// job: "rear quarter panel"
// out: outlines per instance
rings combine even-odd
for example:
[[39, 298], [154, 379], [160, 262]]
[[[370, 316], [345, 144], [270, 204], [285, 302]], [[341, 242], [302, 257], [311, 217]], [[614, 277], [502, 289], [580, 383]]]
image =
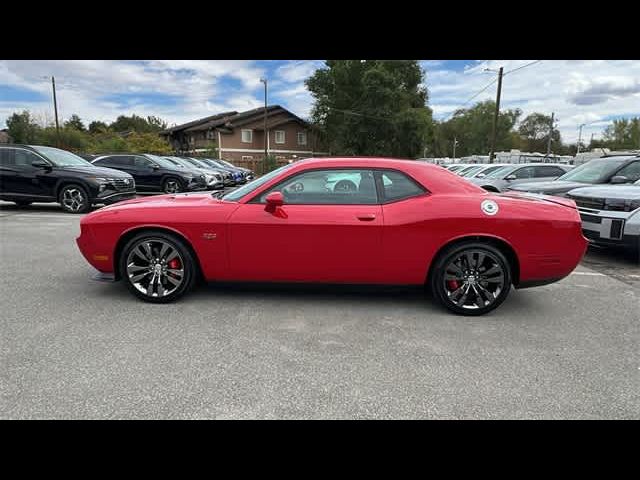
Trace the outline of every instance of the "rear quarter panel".
[[[451, 242], [465, 238], [484, 237], [499, 239], [511, 246], [518, 258], [520, 269], [519, 281], [539, 280], [566, 276], [573, 270], [583, 256], [587, 244], [582, 236], [579, 215], [575, 209], [542, 201], [525, 200], [488, 194], [484, 195], [437, 194], [388, 204], [383, 207], [384, 222], [383, 243], [383, 274], [389, 283], [418, 284], [425, 281], [431, 261], [443, 247]], [[481, 208], [481, 202], [488, 199], [495, 201], [499, 208], [496, 215], [486, 215]]]

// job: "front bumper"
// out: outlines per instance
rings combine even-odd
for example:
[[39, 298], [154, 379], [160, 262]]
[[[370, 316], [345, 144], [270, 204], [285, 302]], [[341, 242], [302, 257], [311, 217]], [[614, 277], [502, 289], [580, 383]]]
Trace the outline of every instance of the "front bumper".
[[109, 190], [102, 192], [92, 200], [92, 204], [100, 204], [109, 205], [120, 201], [132, 199], [136, 197], [136, 192], [137, 191], [133, 190], [114, 192]]
[[631, 216], [630, 212], [607, 211], [591, 209], [579, 208], [580, 215], [582, 222], [582, 228], [584, 236], [592, 243], [605, 246], [619, 246], [637, 248], [640, 241], [640, 228], [638, 228], [637, 215], [634, 222], [629, 222]]

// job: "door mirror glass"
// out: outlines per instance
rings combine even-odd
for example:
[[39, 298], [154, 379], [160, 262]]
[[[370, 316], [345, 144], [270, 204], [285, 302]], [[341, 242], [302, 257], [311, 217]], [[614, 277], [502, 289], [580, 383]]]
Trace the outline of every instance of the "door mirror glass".
[[265, 199], [266, 203], [265, 210], [272, 213], [277, 209], [275, 208], [284, 205], [284, 197], [281, 191], [275, 191], [268, 194]]
[[629, 179], [625, 176], [619, 175], [613, 176], [610, 183], [613, 184], [620, 184], [629, 183]]
[[50, 164], [43, 160], [38, 159], [31, 162], [31, 164], [33, 167], [40, 168], [49, 168], [50, 166]]

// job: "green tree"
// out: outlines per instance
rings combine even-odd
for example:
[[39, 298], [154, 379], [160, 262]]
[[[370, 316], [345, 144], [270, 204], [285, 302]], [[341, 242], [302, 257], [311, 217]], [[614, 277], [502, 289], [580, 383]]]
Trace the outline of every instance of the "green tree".
[[155, 133], [132, 133], [125, 138], [126, 143], [130, 152], [135, 153], [171, 154], [173, 150], [168, 142], [161, 138]]
[[[490, 150], [493, 127], [493, 121], [495, 114], [495, 101], [485, 101], [476, 104], [470, 108], [457, 110], [450, 119], [437, 125], [435, 139], [435, 152], [437, 156], [453, 156], [453, 142], [457, 140], [456, 157], [472, 155], [487, 155]], [[519, 146], [518, 140], [514, 135], [513, 129], [522, 112], [518, 109], [513, 110], [502, 110], [498, 117], [496, 133], [496, 151], [508, 150]]]
[[329, 60], [305, 82], [314, 99], [311, 118], [329, 141], [329, 148], [331, 152], [349, 155], [389, 155], [405, 157], [421, 156], [424, 143], [432, 134], [431, 110], [426, 106], [428, 95], [424, 84], [424, 74], [416, 60], [397, 61], [377, 60]]
[[78, 131], [84, 131], [86, 130], [84, 124], [78, 115], [74, 114], [65, 122], [64, 123], [64, 127], [71, 129], [74, 129]]
[[603, 135], [603, 144], [608, 148], [615, 150], [640, 149], [640, 117], [635, 117], [630, 119], [617, 119], [605, 128]]
[[94, 134], [103, 133], [107, 131], [109, 126], [105, 123], [101, 121], [93, 121], [89, 124], [88, 129], [89, 133]]
[[111, 124], [109, 128], [116, 132], [128, 132], [133, 131], [139, 133], [156, 133], [166, 128], [166, 122], [157, 117], [153, 116], [146, 117], [146, 118], [134, 114], [129, 117], [124, 115], [117, 117], [116, 121]]
[[15, 143], [22, 144], [26, 144], [35, 143], [36, 137], [40, 128], [31, 115], [29, 111], [25, 110], [20, 113], [13, 113], [6, 121], [8, 132]]
[[[518, 131], [523, 140], [523, 150], [534, 152], [546, 152], [551, 124], [551, 116], [540, 113], [532, 113], [525, 118], [519, 125]], [[561, 141], [560, 132], [554, 128], [552, 136], [552, 147], [556, 150], [561, 149]]]

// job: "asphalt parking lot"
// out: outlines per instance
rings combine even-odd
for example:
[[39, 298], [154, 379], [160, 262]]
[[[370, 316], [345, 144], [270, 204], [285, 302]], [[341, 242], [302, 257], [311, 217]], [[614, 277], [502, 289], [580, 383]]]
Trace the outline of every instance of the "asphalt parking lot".
[[92, 270], [76, 247], [80, 216], [62, 214], [54, 204], [20, 208], [0, 201], [0, 259], [2, 263], [0, 343], [0, 418], [185, 418], [306, 418], [621, 419], [640, 418], [640, 266], [631, 255], [593, 249], [574, 273], [557, 284], [513, 292], [503, 306], [485, 317], [470, 318], [451, 315], [434, 304], [419, 291], [406, 289], [332, 288], [208, 285], [177, 303], [168, 305], [150, 305], [133, 298], [122, 285], [90, 281]]

